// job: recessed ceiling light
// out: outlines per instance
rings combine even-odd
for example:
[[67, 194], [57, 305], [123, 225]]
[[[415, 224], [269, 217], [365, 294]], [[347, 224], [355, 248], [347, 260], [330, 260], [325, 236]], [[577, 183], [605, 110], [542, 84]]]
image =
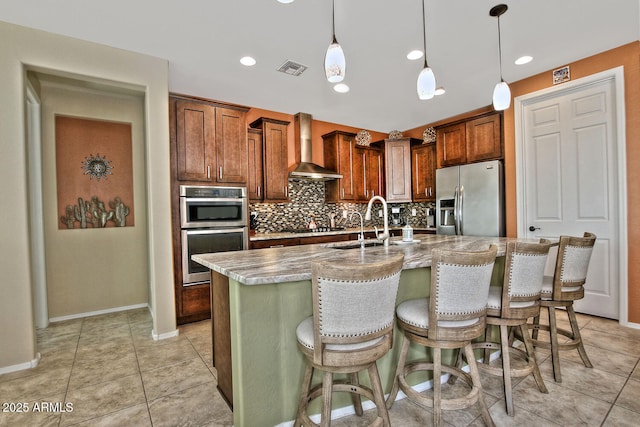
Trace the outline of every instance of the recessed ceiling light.
[[423, 52], [420, 50], [412, 50], [406, 55], [407, 59], [411, 60], [415, 60], [419, 59], [423, 57]]
[[334, 90], [339, 93], [345, 93], [349, 92], [350, 89], [349, 86], [343, 83], [339, 83], [334, 86]]
[[240, 58], [240, 63], [246, 66], [252, 66], [256, 64], [256, 60], [253, 57], [247, 56]]
[[528, 63], [532, 61], [533, 58], [531, 56], [525, 55], [515, 60], [515, 64], [518, 65], [523, 65]]
[[279, 2], [283, 4], [287, 4], [292, 3], [295, 1], [293, 0], [276, 0]]
[[446, 92], [444, 88], [444, 87], [441, 86], [436, 88], [435, 93], [436, 96], [442, 95]]

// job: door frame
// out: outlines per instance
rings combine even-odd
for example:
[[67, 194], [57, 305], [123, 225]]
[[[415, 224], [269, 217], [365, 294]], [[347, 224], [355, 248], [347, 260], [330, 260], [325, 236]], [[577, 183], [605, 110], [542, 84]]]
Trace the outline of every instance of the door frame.
[[516, 165], [516, 184], [517, 232], [518, 236], [526, 236], [526, 225], [524, 220], [525, 206], [524, 194], [525, 188], [524, 175], [523, 171], [525, 166], [524, 155], [524, 110], [526, 106], [550, 98], [561, 96], [580, 87], [591, 85], [602, 81], [613, 80], [614, 84], [616, 118], [615, 131], [617, 142], [617, 183], [619, 191], [618, 208], [619, 294], [619, 321], [621, 325], [640, 328], [638, 324], [629, 324], [628, 319], [628, 253], [627, 230], [627, 185], [626, 162], [626, 126], [624, 80], [624, 67], [620, 66], [565, 83], [523, 95], [514, 98], [514, 124]]

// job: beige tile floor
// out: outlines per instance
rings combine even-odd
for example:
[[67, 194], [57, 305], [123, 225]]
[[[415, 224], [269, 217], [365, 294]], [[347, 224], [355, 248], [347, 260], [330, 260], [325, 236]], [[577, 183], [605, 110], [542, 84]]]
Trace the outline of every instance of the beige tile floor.
[[[211, 365], [211, 328], [209, 320], [182, 326], [178, 337], [159, 341], [151, 340], [151, 319], [146, 308], [57, 323], [38, 331], [38, 343], [42, 358], [38, 368], [0, 375], [0, 402], [26, 402], [32, 410], [36, 402], [73, 403], [73, 411], [14, 413], [0, 412], [0, 426], [232, 426], [232, 414], [216, 389], [216, 371]], [[505, 414], [501, 379], [482, 375], [485, 399], [497, 426], [637, 426], [640, 416], [640, 330], [621, 327], [614, 321], [579, 314], [579, 321], [588, 353], [594, 365], [593, 369], [584, 368], [576, 351], [562, 354], [563, 383], [553, 382], [549, 353], [543, 350], [536, 352], [549, 394], [539, 393], [531, 377], [514, 382], [515, 418]], [[432, 426], [430, 411], [403, 400], [395, 403], [390, 412], [392, 425], [402, 427]], [[453, 426], [482, 426], [478, 408], [443, 413], [445, 424]], [[365, 426], [374, 416], [373, 411], [367, 411], [364, 417], [350, 416], [334, 421], [333, 426]]]

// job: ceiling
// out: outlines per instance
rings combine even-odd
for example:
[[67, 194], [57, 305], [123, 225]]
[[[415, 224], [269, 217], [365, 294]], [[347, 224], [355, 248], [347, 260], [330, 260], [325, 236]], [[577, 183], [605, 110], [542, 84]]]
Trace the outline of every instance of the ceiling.
[[[112, 0], [103, 2], [80, 0], [1, 0], [0, 20], [167, 59], [169, 63], [170, 91], [291, 114], [301, 111], [312, 114], [315, 119], [387, 133], [392, 130], [406, 130], [491, 104], [492, 89], [499, 79], [497, 19], [488, 15], [490, 8], [500, 2], [496, 0], [425, 0], [426, 16], [427, 58], [439, 84], [446, 88], [446, 94], [424, 101], [417, 100], [416, 80], [424, 60], [410, 61], [405, 56], [411, 49], [422, 49], [421, 0], [336, 0], [335, 23], [337, 39], [344, 49], [347, 63], [345, 81], [352, 89], [346, 94], [337, 93], [324, 77], [323, 64], [325, 51], [331, 40], [331, 0], [297, 0], [290, 4], [282, 4], [274, 0]], [[500, 18], [504, 80], [513, 82], [538, 73], [560, 67], [570, 62], [640, 39], [640, 0], [509, 0], [509, 10]], [[300, 76], [293, 76], [275, 71], [285, 60], [292, 60], [310, 67]], [[246, 55], [254, 56], [258, 63], [251, 68], [240, 65], [239, 58]], [[528, 65], [516, 66], [513, 60], [525, 54], [535, 58]]]

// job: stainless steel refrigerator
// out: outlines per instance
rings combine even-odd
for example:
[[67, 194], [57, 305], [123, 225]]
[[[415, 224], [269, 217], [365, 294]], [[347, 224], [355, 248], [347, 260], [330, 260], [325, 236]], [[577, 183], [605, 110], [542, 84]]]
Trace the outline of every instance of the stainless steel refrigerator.
[[505, 236], [504, 213], [504, 194], [503, 167], [500, 160], [436, 169], [436, 234], [483, 236]]

